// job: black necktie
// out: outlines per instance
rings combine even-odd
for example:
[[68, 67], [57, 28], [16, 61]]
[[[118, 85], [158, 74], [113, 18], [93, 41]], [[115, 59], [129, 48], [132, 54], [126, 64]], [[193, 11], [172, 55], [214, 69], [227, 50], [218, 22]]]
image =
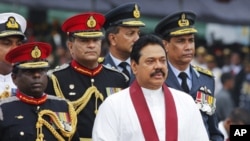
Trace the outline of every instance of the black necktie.
[[126, 67], [128, 65], [130, 65], [126, 62], [122, 62], [118, 65], [122, 68], [122, 72], [128, 76], [130, 80], [130, 74]]
[[186, 93], [189, 93], [189, 88], [187, 84], [187, 77], [188, 77], [186, 73], [184, 72], [182, 72], [177, 76], [182, 79], [181, 86]]

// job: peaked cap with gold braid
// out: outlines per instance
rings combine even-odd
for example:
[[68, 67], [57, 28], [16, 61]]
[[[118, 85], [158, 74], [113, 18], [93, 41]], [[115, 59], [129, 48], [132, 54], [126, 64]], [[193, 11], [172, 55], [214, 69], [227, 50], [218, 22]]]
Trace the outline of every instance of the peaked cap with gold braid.
[[61, 29], [69, 35], [78, 36], [76, 37], [92, 38], [101, 37], [103, 36], [102, 27], [105, 21], [105, 17], [101, 13], [89, 12], [88, 13], [84, 13], [73, 16], [69, 18], [64, 22]]
[[24, 17], [16, 13], [10, 12], [6, 12], [8, 13], [1, 13], [0, 16], [0, 38], [15, 35], [19, 35], [24, 38], [25, 37], [24, 33], [26, 29], [27, 23]]
[[133, 2], [129, 2], [131, 3], [126, 3], [115, 8], [111, 10], [107, 13], [105, 14], [106, 20], [105, 25], [104, 23], [104, 28], [106, 29], [111, 26], [122, 26], [137, 27], [141, 27], [145, 26], [145, 22], [144, 24], [140, 19], [141, 15], [140, 8], [138, 4]]
[[6, 61], [11, 62], [9, 63], [14, 63], [18, 68], [23, 69], [31, 69], [44, 68], [48, 68], [49, 66], [48, 60], [47, 62], [46, 59], [50, 54], [51, 52], [51, 45], [41, 42], [30, 42], [32, 43], [27, 43], [19, 46], [11, 50], [7, 53], [5, 57]]
[[189, 11], [183, 11], [175, 13], [169, 15], [164, 18], [156, 25], [155, 29], [155, 33], [164, 38], [164, 37], [173, 36], [183, 35], [185, 34], [196, 33], [197, 31], [194, 27], [196, 15], [193, 13]]

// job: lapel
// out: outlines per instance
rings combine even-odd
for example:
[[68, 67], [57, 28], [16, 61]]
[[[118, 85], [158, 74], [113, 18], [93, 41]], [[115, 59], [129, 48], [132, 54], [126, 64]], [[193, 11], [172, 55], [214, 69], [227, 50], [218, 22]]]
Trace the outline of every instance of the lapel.
[[194, 99], [196, 96], [197, 91], [200, 87], [200, 84], [202, 84], [200, 81], [202, 80], [198, 78], [200, 78], [200, 77], [199, 73], [195, 70], [194, 69], [191, 65], [190, 69], [192, 77], [192, 87], [189, 93], [190, 93], [190, 94]]
[[[196, 96], [197, 90], [199, 89], [201, 82], [200, 76], [198, 72], [194, 70], [192, 66], [191, 65], [190, 70], [192, 77], [192, 86], [189, 93], [194, 99]], [[168, 74], [167, 78], [165, 82], [167, 85], [168, 86], [182, 91], [182, 88], [173, 72], [170, 66], [168, 64]]]
[[113, 60], [110, 55], [111, 54], [107, 54], [105, 57], [105, 59], [103, 64], [107, 65], [106, 66], [118, 69], [115, 64]]
[[167, 86], [180, 90], [182, 90], [182, 88], [179, 83], [177, 79], [169, 65], [168, 66], [168, 74], [167, 78], [165, 82], [167, 85]]

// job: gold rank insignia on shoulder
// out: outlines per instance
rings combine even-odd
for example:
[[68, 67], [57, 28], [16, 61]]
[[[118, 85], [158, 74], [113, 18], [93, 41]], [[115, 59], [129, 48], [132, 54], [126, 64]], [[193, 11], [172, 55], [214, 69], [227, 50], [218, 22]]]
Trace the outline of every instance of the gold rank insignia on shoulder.
[[18, 29], [19, 28], [19, 24], [17, 23], [15, 18], [13, 17], [9, 17], [8, 21], [6, 23], [6, 27], [9, 29]]
[[135, 4], [135, 10], [133, 12], [133, 16], [136, 18], [140, 18], [140, 12], [138, 8], [137, 4]]
[[189, 21], [190, 20], [186, 19], [186, 15], [183, 13], [181, 16], [181, 18], [178, 22], [179, 27], [188, 26], [189, 26]]
[[94, 28], [96, 25], [96, 21], [93, 16], [90, 16], [87, 22], [87, 26], [90, 28]]
[[35, 46], [33, 50], [31, 51], [31, 55], [34, 59], [39, 58], [40, 58], [41, 54], [41, 50], [37, 47], [39, 46]]
[[196, 71], [200, 72], [209, 76], [213, 77], [213, 75], [212, 71], [211, 71], [207, 69], [201, 68], [203, 67], [196, 66], [192, 66]]

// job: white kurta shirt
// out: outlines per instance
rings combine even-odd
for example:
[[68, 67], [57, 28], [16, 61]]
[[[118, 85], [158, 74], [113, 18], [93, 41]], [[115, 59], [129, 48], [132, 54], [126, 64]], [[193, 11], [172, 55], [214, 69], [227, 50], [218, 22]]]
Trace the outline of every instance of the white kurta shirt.
[[[129, 94], [129, 87], [119, 92], [108, 97], [102, 104], [99, 108], [95, 121], [93, 129], [92, 141], [145, 141], [144, 136], [135, 110]], [[200, 112], [193, 99], [188, 95], [180, 91], [175, 89], [169, 88], [172, 94], [174, 99], [177, 112], [178, 122], [178, 141], [209, 141], [208, 137]], [[165, 141], [165, 110], [163, 93], [159, 91], [154, 91], [143, 89], [142, 88], [147, 104], [149, 107], [158, 136], [161, 141]]]

